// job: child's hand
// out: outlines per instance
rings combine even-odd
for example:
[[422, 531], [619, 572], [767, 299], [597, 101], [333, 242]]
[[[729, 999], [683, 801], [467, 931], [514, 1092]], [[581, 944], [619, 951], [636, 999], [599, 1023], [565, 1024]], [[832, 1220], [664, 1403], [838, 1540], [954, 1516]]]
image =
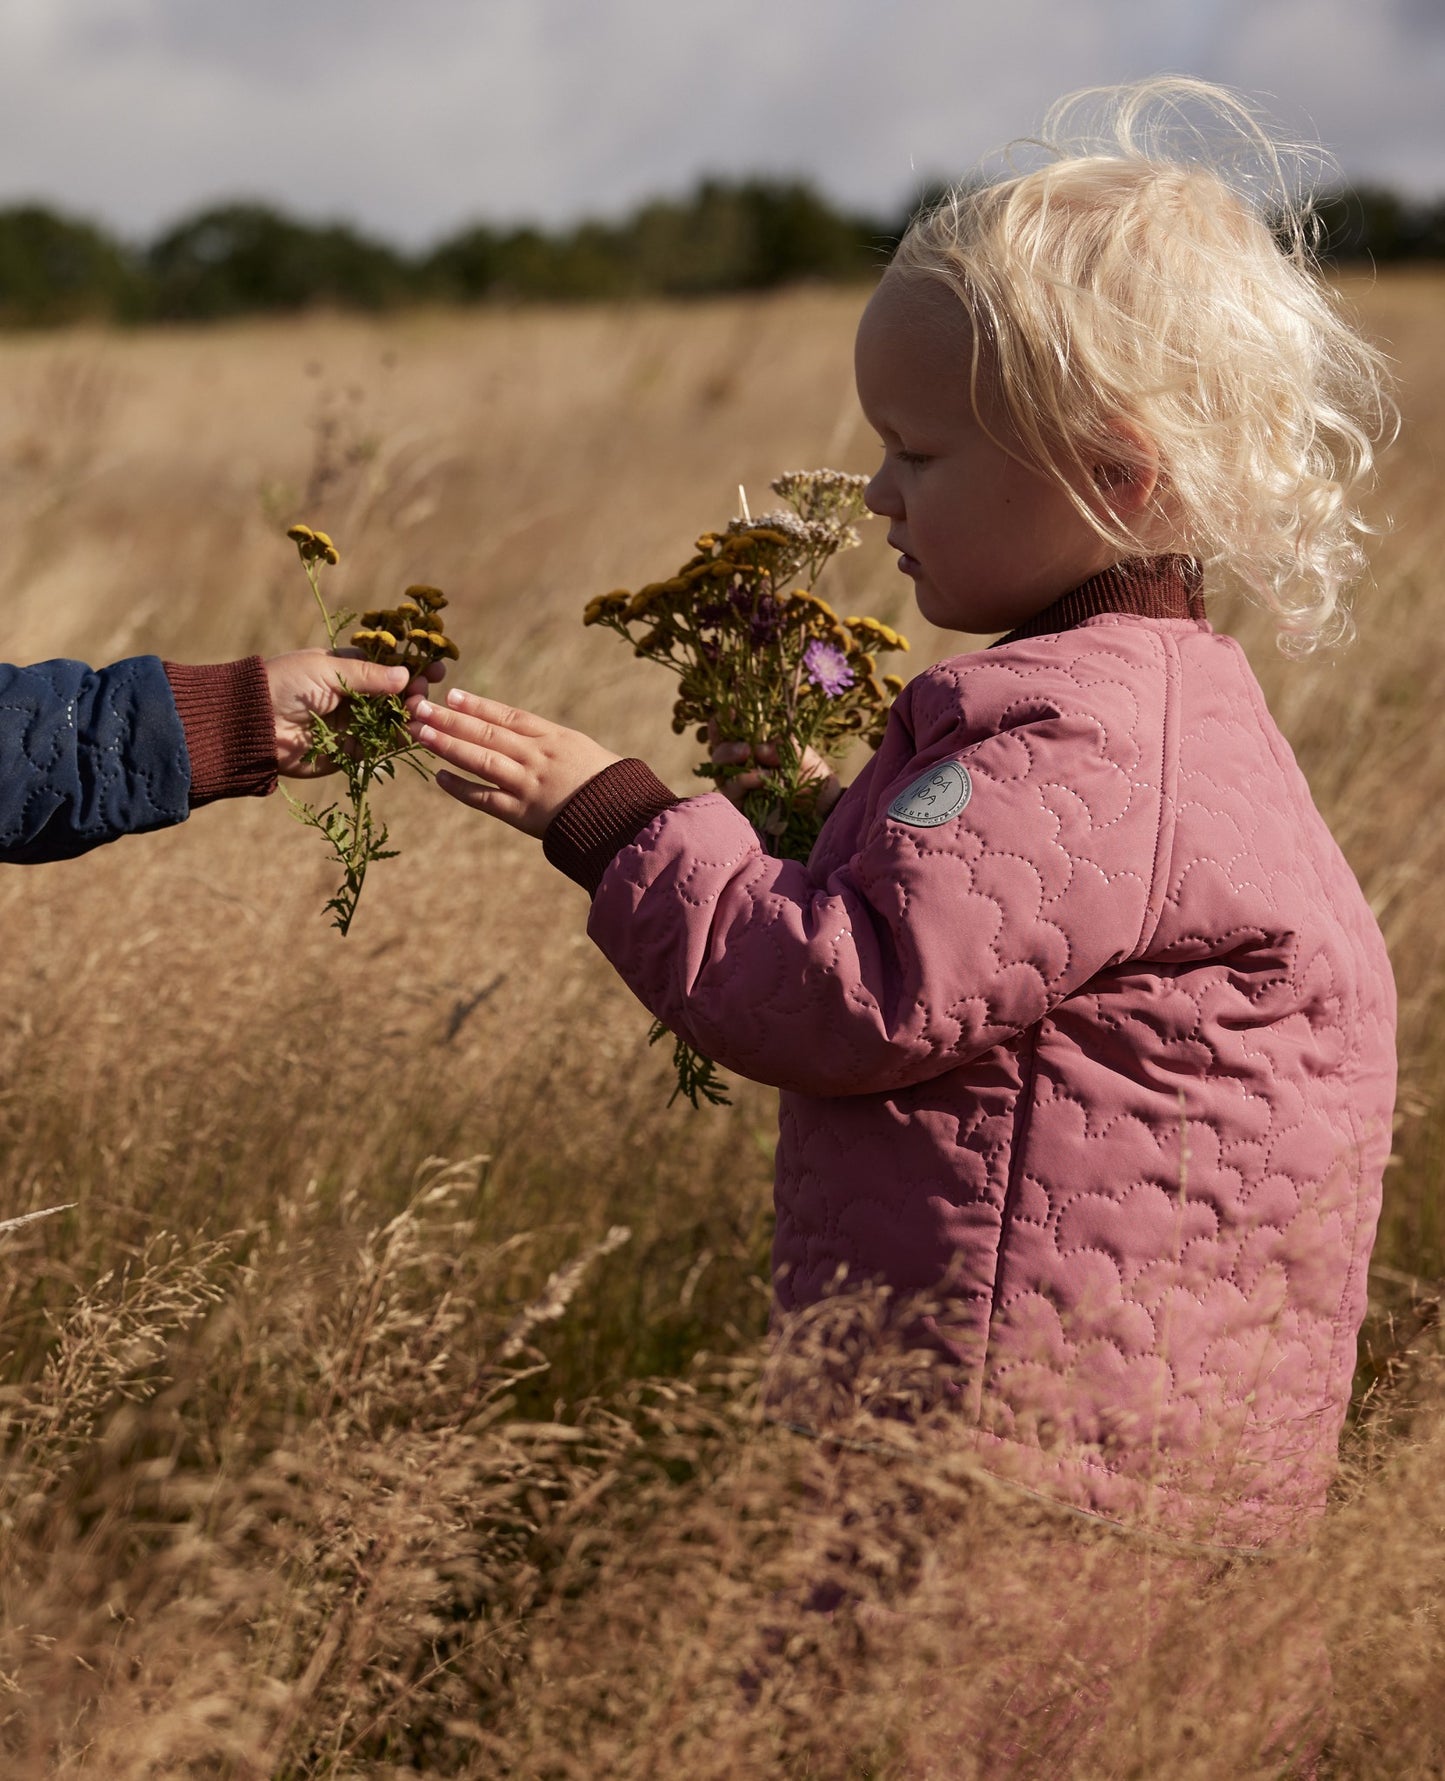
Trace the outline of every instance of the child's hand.
[[[287, 777], [312, 777], [335, 770], [328, 762], [306, 759], [314, 742], [310, 720], [314, 714], [331, 719], [351, 693], [366, 695], [400, 694], [423, 691], [420, 678], [409, 687], [406, 670], [370, 662], [355, 654], [337, 654], [318, 647], [292, 651], [264, 663], [273, 711], [278, 772]], [[440, 678], [428, 669], [427, 679]]]
[[[778, 763], [777, 745], [771, 741], [756, 743], [717, 741], [716, 724], [709, 724], [713, 745], [709, 759], [717, 766], [746, 766], [749, 761], [756, 762], [756, 767], [717, 782], [717, 789], [739, 806], [746, 793], [763, 788], [765, 781], [761, 769], [777, 767]], [[802, 777], [804, 781], [822, 781], [817, 807], [820, 816], [826, 815], [842, 794], [843, 786], [824, 758], [811, 748], [805, 748], [802, 757]]]
[[408, 700], [413, 738], [441, 759], [478, 777], [472, 780], [446, 770], [438, 771], [437, 784], [461, 803], [494, 816], [535, 837], [542, 836], [554, 815], [582, 785], [620, 758], [586, 736], [539, 717], [454, 688], [443, 707], [416, 695]]

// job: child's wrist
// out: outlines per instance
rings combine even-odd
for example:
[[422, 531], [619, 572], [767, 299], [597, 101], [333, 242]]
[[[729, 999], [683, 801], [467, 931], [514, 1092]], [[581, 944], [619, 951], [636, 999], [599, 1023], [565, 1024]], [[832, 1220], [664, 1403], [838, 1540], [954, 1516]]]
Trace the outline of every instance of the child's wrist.
[[580, 786], [554, 815], [543, 835], [544, 853], [548, 860], [593, 896], [608, 866], [622, 848], [630, 844], [656, 816], [680, 801], [641, 760], [630, 758], [615, 761]]

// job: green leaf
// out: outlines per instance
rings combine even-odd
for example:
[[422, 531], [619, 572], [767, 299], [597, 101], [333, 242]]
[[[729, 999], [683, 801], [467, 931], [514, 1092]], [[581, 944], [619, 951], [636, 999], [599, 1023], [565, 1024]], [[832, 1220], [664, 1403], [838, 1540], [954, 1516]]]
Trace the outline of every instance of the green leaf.
[[716, 1064], [695, 1049], [685, 1040], [674, 1034], [661, 1021], [654, 1021], [649, 1033], [649, 1045], [654, 1045], [666, 1038], [672, 1038], [674, 1042], [672, 1063], [677, 1077], [677, 1085], [668, 1101], [669, 1107], [682, 1095], [696, 1110], [704, 1100], [712, 1105], [727, 1106], [732, 1104], [726, 1089], [726, 1078], [719, 1074]]

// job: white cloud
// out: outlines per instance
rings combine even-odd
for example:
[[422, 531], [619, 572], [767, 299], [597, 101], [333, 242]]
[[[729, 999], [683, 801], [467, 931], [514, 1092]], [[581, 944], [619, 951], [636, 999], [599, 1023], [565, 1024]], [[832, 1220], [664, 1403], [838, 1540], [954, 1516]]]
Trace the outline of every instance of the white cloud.
[[962, 171], [988, 148], [1035, 126], [1049, 101], [1067, 89], [1170, 68], [1273, 93], [1292, 128], [1311, 120], [1347, 168], [1429, 191], [1445, 189], [1445, 143], [1436, 121], [1445, 80], [1445, 32], [1436, 0], [1018, 0], [1006, 10], [986, 0], [736, 0], [727, 8], [697, 9], [662, 0], [333, 0], [7, 0], [0, 16], [0, 199], [36, 195], [141, 234], [219, 195], [260, 194], [308, 215], [340, 214], [414, 244], [472, 217], [557, 221], [587, 211], [616, 212], [649, 193], [684, 190], [703, 171], [805, 173], [839, 199], [875, 209], [898, 204], [916, 176]]

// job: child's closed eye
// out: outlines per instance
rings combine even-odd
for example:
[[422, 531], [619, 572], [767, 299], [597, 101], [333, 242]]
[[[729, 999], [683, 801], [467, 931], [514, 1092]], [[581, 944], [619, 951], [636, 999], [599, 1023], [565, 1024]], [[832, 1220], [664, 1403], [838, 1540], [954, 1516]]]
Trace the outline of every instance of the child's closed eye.
[[899, 450], [893, 454], [898, 463], [912, 467], [923, 465], [930, 461], [928, 454]]

